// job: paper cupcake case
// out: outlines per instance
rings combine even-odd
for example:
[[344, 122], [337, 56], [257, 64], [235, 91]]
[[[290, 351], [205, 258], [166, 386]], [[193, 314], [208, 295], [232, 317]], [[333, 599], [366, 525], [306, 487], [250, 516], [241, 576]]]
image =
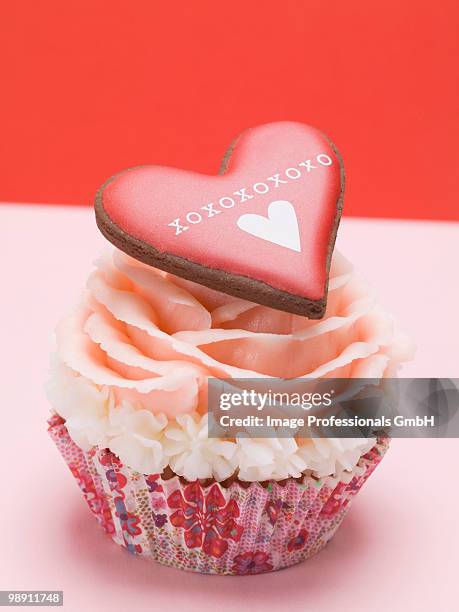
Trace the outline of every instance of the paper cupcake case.
[[49, 420], [49, 432], [79, 485], [91, 511], [105, 531], [115, 542], [134, 554], [173, 567], [207, 574], [238, 575], [254, 574], [276, 570], [296, 564], [319, 552], [333, 536], [347, 513], [354, 497], [379, 463], [387, 449], [388, 441], [379, 438], [370, 452], [364, 455], [346, 483], [330, 477], [318, 479], [306, 474], [301, 480], [289, 479], [283, 483], [271, 482], [265, 486], [255, 482], [243, 487], [236, 481], [226, 488], [215, 482], [205, 486], [199, 482], [189, 483], [176, 476], [166, 480], [159, 474], [143, 475], [122, 464], [116, 456], [106, 449], [93, 448], [88, 452], [82, 451], [70, 438], [63, 419], [56, 415]]

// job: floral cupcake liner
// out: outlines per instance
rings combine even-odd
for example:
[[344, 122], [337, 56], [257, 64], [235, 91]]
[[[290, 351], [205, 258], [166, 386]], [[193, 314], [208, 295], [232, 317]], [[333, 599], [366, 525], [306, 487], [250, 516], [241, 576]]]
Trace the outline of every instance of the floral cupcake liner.
[[319, 479], [307, 474], [301, 479], [289, 479], [281, 483], [271, 482], [267, 484], [233, 482], [227, 488], [216, 482], [203, 484], [198, 481], [189, 483], [176, 476], [166, 479], [161, 474], [143, 475], [122, 464], [110, 450], [95, 447], [88, 452], [81, 450], [70, 438], [64, 420], [56, 415], [49, 420], [49, 432], [79, 485], [91, 510], [100, 524], [115, 542], [134, 554], [177, 568], [208, 574], [235, 575], [255, 574], [285, 568], [305, 560], [320, 551], [333, 536], [348, 511], [353, 498], [379, 463], [388, 448], [388, 439], [378, 439], [372, 449], [362, 457], [346, 483], [331, 477]]

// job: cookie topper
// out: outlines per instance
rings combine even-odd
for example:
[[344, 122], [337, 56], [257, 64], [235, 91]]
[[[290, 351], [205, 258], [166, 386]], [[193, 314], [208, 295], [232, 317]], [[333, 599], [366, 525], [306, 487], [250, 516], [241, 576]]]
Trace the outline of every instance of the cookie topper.
[[239, 136], [225, 156], [219, 176], [212, 176], [161, 166], [141, 166], [124, 171], [109, 179], [98, 191], [95, 203], [96, 221], [103, 235], [122, 251], [145, 263], [219, 291], [281, 310], [317, 319], [324, 315], [326, 307], [329, 267], [342, 207], [344, 184], [344, 172], [340, 155], [333, 144], [317, 129], [300, 123], [278, 122], [249, 129]]

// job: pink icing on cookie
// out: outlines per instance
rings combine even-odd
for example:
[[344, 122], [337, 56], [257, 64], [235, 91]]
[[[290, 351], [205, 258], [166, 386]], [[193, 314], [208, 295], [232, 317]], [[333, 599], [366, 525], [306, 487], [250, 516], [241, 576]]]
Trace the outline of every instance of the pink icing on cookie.
[[122, 172], [104, 186], [102, 194], [102, 206], [109, 219], [126, 234], [144, 242], [160, 252], [175, 255], [203, 266], [261, 281], [275, 289], [312, 300], [319, 300], [326, 297], [328, 264], [340, 215], [343, 175], [340, 159], [330, 141], [316, 129], [300, 123], [280, 122], [247, 130], [236, 140], [224, 174], [217, 176], [208, 176], [192, 172], [159, 166], [145, 166]]

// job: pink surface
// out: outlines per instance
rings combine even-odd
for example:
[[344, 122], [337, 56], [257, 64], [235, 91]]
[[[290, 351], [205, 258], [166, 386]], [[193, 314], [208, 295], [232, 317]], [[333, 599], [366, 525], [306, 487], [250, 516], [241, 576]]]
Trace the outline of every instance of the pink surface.
[[[122, 551], [101, 532], [45, 429], [48, 406], [42, 387], [46, 376], [52, 329], [60, 315], [70, 308], [86, 278], [89, 267], [104, 242], [96, 230], [91, 211], [82, 208], [0, 207], [0, 255], [2, 263], [2, 354], [1, 361], [3, 401], [0, 459], [8, 468], [2, 472], [0, 572], [0, 589], [64, 589], [64, 610], [144, 610], [169, 609], [230, 610], [236, 608], [270, 611], [287, 607], [301, 610], [371, 612], [385, 611], [448, 612], [457, 609], [457, 567], [459, 563], [459, 532], [457, 526], [457, 440], [397, 440], [356, 501], [338, 534], [323, 552], [302, 564], [274, 574], [242, 578], [203, 576], [149, 564]], [[345, 219], [339, 232], [338, 246], [375, 284], [383, 302], [396, 314], [401, 325], [414, 337], [418, 345], [417, 361], [404, 369], [407, 376], [458, 376], [457, 360], [459, 296], [457, 282], [447, 264], [458, 250], [459, 226], [453, 224]], [[432, 315], [442, 303], [442, 314]]]

